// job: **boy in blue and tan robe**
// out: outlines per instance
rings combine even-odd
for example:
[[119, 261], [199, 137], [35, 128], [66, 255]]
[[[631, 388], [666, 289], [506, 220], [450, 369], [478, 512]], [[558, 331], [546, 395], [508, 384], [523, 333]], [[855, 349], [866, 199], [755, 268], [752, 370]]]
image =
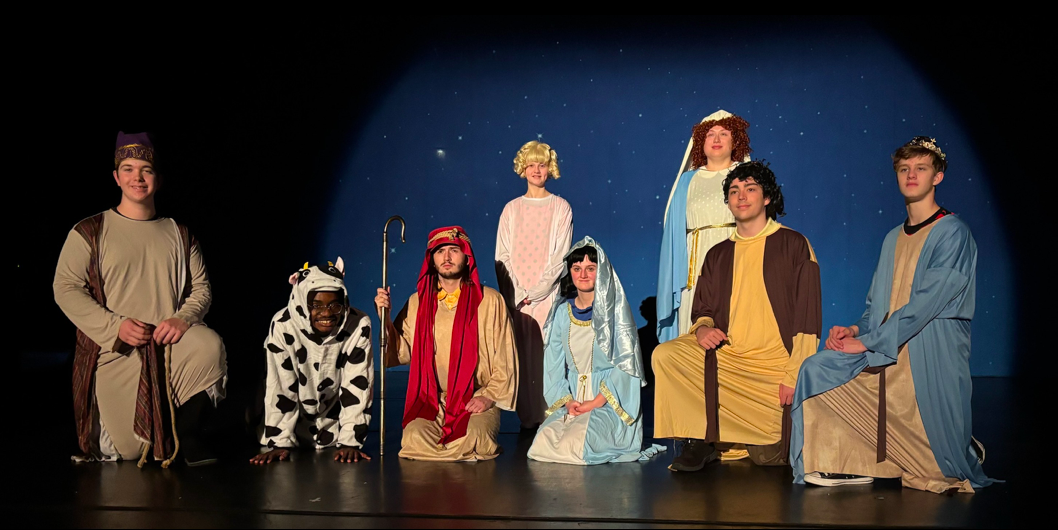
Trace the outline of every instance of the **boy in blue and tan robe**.
[[935, 203], [935, 188], [943, 179], [947, 161], [934, 140], [918, 136], [893, 154], [894, 169], [908, 210], [908, 220], [886, 236], [862, 318], [853, 326], [832, 328], [824, 350], [806, 360], [801, 369], [792, 412], [793, 430], [790, 458], [796, 482], [829, 486], [870, 483], [874, 478], [901, 478], [904, 486], [939, 493], [953, 490], [970, 493], [993, 482], [983, 473], [984, 447], [972, 437], [970, 357], [970, 329], [975, 307], [976, 244], [966, 223]]

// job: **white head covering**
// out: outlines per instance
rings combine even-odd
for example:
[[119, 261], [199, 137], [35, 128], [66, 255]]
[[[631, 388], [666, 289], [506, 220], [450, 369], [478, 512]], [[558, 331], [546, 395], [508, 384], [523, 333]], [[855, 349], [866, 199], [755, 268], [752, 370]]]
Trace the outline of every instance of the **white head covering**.
[[[641, 385], [645, 386], [642, 356], [638, 336], [638, 329], [624, 289], [611, 263], [603, 249], [593, 238], [586, 236], [568, 251], [563, 262], [575, 251], [586, 246], [594, 246], [598, 259], [598, 265], [593, 306], [592, 327], [595, 332], [595, 342], [611, 364], [631, 376], [641, 380]], [[547, 345], [556, 315], [564, 311], [568, 300], [560, 296], [555, 301], [544, 324], [543, 335]], [[560, 279], [569, 274], [568, 268], [564, 267]]]

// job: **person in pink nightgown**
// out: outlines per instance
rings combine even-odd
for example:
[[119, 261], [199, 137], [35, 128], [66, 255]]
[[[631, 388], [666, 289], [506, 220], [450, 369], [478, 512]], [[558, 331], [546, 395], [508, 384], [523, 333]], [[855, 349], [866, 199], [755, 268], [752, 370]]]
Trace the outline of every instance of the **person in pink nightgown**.
[[499, 219], [496, 249], [496, 270], [501, 292], [510, 307], [514, 325], [520, 368], [516, 407], [523, 429], [534, 429], [543, 421], [546, 408], [543, 395], [543, 346], [542, 329], [553, 301], [564, 265], [563, 259], [572, 242], [572, 211], [568, 202], [546, 190], [547, 180], [560, 178], [556, 152], [547, 144], [532, 140], [520, 148], [514, 160], [514, 172], [527, 181], [527, 193], [507, 203]]

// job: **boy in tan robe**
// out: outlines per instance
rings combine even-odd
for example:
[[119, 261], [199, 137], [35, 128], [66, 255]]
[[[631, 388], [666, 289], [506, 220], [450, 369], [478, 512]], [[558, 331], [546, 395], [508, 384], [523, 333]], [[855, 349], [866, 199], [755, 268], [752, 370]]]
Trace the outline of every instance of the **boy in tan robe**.
[[832, 327], [825, 349], [804, 364], [792, 416], [793, 431], [791, 457], [795, 482], [827, 486], [869, 484], [876, 478], [900, 478], [904, 486], [936, 493], [955, 491], [969, 493], [994, 482], [983, 473], [984, 448], [971, 434], [970, 326], [974, 314], [977, 248], [968, 225], [936, 202], [936, 186], [943, 182], [947, 159], [933, 138], [918, 136], [892, 154], [893, 167], [908, 213], [908, 219], [885, 237], [863, 316], [855, 325]]
[[198, 241], [172, 219], [156, 216], [154, 195], [158, 185], [154, 164], [154, 149], [146, 134], [118, 135], [114, 179], [123, 192], [119, 206], [82, 221], [69, 234], [61, 252], [53, 287], [56, 302], [78, 329], [74, 369], [74, 407], [79, 445], [84, 454], [74, 458], [80, 461], [146, 460], [150, 454], [159, 461], [175, 457], [174, 426], [180, 442], [180, 452], [189, 465], [206, 465], [217, 460], [202, 441], [202, 416], [224, 397], [226, 378], [225, 349], [220, 337], [202, 323], [213, 297]]
[[[496, 290], [481, 286], [469, 238], [461, 227], [448, 227], [432, 231], [416, 290], [396, 318], [397, 325], [387, 321], [389, 342], [384, 365], [410, 364], [410, 377], [403, 422], [402, 458], [433, 461], [472, 461], [493, 459], [502, 452], [497, 440], [500, 422], [500, 409], [513, 412], [516, 400], [518, 363], [515, 354], [513, 331], [503, 298]], [[389, 289], [379, 289], [375, 301], [379, 308], [391, 308]]]

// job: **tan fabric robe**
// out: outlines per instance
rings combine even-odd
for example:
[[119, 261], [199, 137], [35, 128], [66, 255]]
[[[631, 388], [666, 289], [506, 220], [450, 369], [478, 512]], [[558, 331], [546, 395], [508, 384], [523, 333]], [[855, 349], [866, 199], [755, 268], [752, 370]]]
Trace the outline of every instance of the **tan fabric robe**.
[[[438, 302], [435, 324], [435, 364], [441, 393], [438, 419], [431, 421], [417, 418], [404, 429], [400, 457], [408, 459], [434, 461], [470, 461], [494, 459], [502, 450], [497, 442], [500, 422], [500, 410], [514, 411], [517, 393], [518, 364], [515, 352], [514, 334], [503, 298], [497, 291], [483, 286], [483, 297], [478, 309], [478, 364], [475, 378], [474, 397], [483, 396], [494, 401], [496, 405], [484, 413], [471, 415], [466, 436], [446, 446], [438, 446], [443, 425], [452, 337], [455, 311]], [[399, 364], [410, 364], [419, 302], [418, 294], [413, 294], [396, 319], [396, 349], [399, 353]]]
[[[962, 492], [974, 492], [969, 482], [944, 477], [931, 450], [918, 407], [911, 367], [909, 348], [906, 343], [899, 350], [897, 363], [886, 368], [886, 460], [877, 463], [879, 391], [879, 375], [863, 373], [844, 385], [806, 400], [804, 406], [805, 441], [803, 451], [805, 472], [841, 473], [884, 478], [901, 478], [905, 487], [941, 493], [955, 487]], [[913, 281], [922, 248], [932, 228], [932, 224], [911, 235], [901, 234], [896, 247], [890, 312], [897, 311], [910, 300]]]
[[169, 318], [180, 318], [192, 326], [172, 350], [172, 378], [177, 406], [202, 391], [208, 391], [215, 402], [223, 398], [226, 381], [226, 357], [222, 339], [202, 322], [212, 300], [210, 285], [200, 248], [196, 245], [190, 250], [191, 295], [182, 299], [188, 267], [176, 223], [168, 217], [147, 221], [131, 220], [109, 209], [105, 214], [99, 248], [107, 307], [100, 306], [86, 290], [91, 249], [83, 237], [74, 230], [69, 233], [61, 253], [53, 284], [56, 302], [72, 323], [101, 347], [95, 386], [100, 418], [100, 447], [105, 456], [138, 459], [142, 451], [142, 441], [133, 434], [136, 395], [140, 377], [141, 363], [139, 352], [118, 340], [118, 328], [127, 317], [155, 325]]

